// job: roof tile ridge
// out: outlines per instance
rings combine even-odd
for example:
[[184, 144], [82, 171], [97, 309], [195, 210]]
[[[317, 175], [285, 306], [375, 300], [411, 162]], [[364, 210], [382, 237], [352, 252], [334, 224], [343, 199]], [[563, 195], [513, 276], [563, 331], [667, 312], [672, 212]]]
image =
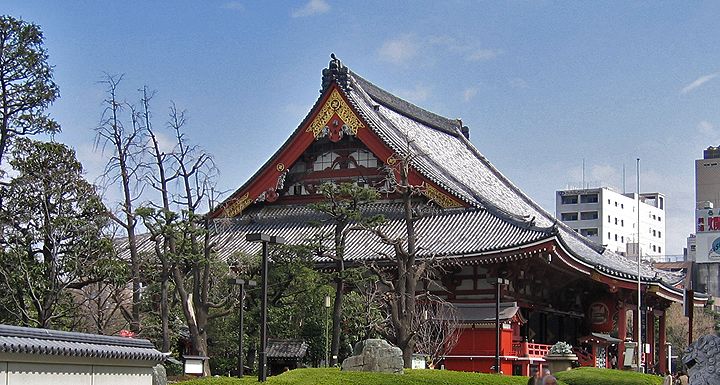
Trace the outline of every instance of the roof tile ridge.
[[[594, 250], [600, 254], [603, 254], [606, 248], [578, 234], [563, 222], [558, 220], [528, 196], [501, 172], [475, 147], [469, 139], [461, 135], [458, 139], [496, 176], [502, 181], [525, 202], [542, 214], [550, 221], [554, 223], [551, 227], [562, 229], [571, 236]], [[504, 212], [505, 210], [499, 209]]]
[[[435, 113], [418, 106], [389, 92], [378, 86], [349, 69], [349, 75], [352, 82], [356, 85], [353, 89], [361, 88], [369, 96], [372, 101], [406, 117], [416, 120], [434, 129], [451, 136], [462, 136], [461, 127], [461, 123], [456, 119], [452, 119]], [[407, 107], [438, 121], [436, 124], [429, 119], [412, 112], [403, 107]], [[443, 123], [448, 126], [446, 128], [437, 123]]]

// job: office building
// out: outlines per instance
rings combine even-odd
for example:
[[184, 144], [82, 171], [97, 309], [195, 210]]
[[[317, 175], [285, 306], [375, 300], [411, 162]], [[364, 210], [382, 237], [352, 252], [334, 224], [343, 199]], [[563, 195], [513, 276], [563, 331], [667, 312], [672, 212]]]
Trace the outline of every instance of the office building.
[[[556, 217], [577, 232], [595, 242], [621, 255], [637, 256], [638, 232], [637, 228], [638, 216], [638, 201], [636, 192], [623, 194], [606, 187], [601, 188], [562, 190], [556, 192]], [[660, 193], [642, 193], [639, 200], [640, 208], [640, 230], [639, 234], [641, 255], [660, 260], [666, 252], [666, 229], [665, 196]]]

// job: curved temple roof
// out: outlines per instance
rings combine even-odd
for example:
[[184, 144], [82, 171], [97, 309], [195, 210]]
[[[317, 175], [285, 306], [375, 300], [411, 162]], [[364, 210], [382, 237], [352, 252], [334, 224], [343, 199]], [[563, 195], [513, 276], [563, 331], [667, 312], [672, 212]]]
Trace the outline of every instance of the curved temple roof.
[[[527, 196], [488, 161], [466, 136], [467, 130], [460, 121], [445, 118], [420, 108], [381, 89], [348, 69], [334, 55], [329, 67], [323, 71], [323, 94], [336, 83], [352, 107], [374, 133], [394, 152], [402, 155], [409, 151], [414, 155], [412, 166], [422, 175], [467, 205], [465, 209], [446, 210], [440, 214], [423, 219], [418, 225], [426, 227], [430, 230], [423, 234], [429, 251], [436, 255], [461, 256], [528, 245], [538, 241], [554, 239], [574, 262], [595, 273], [621, 280], [637, 280], [637, 263], [588, 240], [557, 220]], [[266, 231], [282, 236], [291, 241], [298, 236], [302, 216], [297, 207], [287, 208], [267, 206], [258, 210], [249, 209], [243, 217], [231, 221], [218, 236], [227, 238], [228, 246], [219, 252], [226, 255], [236, 251], [253, 252], [259, 247], [242, 241], [232, 242], [232, 233]], [[682, 275], [655, 269], [648, 264], [642, 263], [640, 273], [643, 282], [664, 286], [676, 296], [680, 293], [672, 287], [682, 279]], [[262, 168], [268, 167], [290, 143], [292, 138], [300, 134], [320, 106], [322, 96], [292, 136]], [[367, 258], [368, 248], [357, 250], [357, 258]], [[236, 196], [253, 181], [254, 176], [232, 196]], [[267, 220], [274, 216], [283, 219], [282, 223]], [[352, 259], [354, 254], [352, 250], [347, 250], [347, 258]], [[392, 228], [400, 225], [390, 220], [388, 227]]]

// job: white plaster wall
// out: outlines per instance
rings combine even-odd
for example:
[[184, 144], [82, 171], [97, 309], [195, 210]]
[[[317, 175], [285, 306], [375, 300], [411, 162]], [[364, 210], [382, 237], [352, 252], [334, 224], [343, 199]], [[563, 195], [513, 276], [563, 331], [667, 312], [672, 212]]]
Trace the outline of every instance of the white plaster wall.
[[152, 385], [152, 368], [94, 365], [83, 365], [35, 362], [31, 363], [5, 362], [0, 362], [0, 385], [132, 385]]
[[0, 385], [7, 385], [7, 363], [3, 362], [0, 362]]
[[45, 385], [49, 384], [56, 385], [92, 385], [92, 367], [88, 365], [53, 364], [43, 363], [23, 363], [11, 362], [7, 364], [8, 377], [7, 375], [7, 385]]
[[103, 366], [93, 366], [94, 378], [93, 385], [152, 385], [152, 368], [125, 367]]

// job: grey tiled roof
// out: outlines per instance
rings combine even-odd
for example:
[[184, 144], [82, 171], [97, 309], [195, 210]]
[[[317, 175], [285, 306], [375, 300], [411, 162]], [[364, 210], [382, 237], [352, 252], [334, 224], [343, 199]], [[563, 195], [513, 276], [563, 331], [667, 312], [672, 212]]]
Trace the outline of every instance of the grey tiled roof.
[[[624, 278], [637, 277], [637, 265], [635, 261], [608, 250], [580, 235], [555, 218], [526, 195], [489, 162], [471, 142], [461, 134], [461, 123], [428, 112], [386, 92], [351, 71], [350, 76], [350, 86], [345, 89], [347, 97], [372, 130], [390, 147], [399, 154], [406, 154], [408, 146], [415, 156], [413, 165], [420, 173], [474, 207], [482, 208], [500, 217], [513, 217], [539, 227], [555, 227], [560, 241], [572, 256], [600, 272]], [[641, 278], [646, 281], [662, 281], [667, 287], [682, 280], [682, 275], [655, 269], [648, 263], [642, 263], [640, 272]]]
[[[551, 229], [536, 228], [527, 224], [499, 217], [479, 208], [467, 209], [439, 210], [430, 208], [431, 212], [416, 222], [418, 237], [418, 257], [441, 257], [470, 256], [517, 247], [546, 239], [551, 235]], [[219, 256], [224, 259], [232, 258], [233, 253], [255, 254], [260, 250], [260, 245], [245, 241], [244, 233], [264, 232], [283, 237], [290, 244], [300, 244], [319, 233], [332, 234], [333, 227], [331, 223], [312, 225], [328, 218], [306, 206], [265, 206], [250, 209], [241, 217], [222, 220], [216, 220], [217, 234], [215, 241], [218, 246]], [[392, 247], [380, 242], [376, 236], [366, 231], [352, 231], [348, 236], [345, 257], [346, 261], [376, 260], [392, 253]], [[380, 228], [392, 237], [401, 237], [404, 228], [400, 203], [382, 203], [373, 205], [366, 210], [368, 214], [383, 213], [388, 221]], [[316, 256], [315, 262], [331, 262], [330, 257]]]
[[288, 339], [269, 339], [267, 349], [267, 359], [280, 358], [301, 358], [305, 356], [308, 346], [306, 342], [302, 340]]
[[[495, 315], [495, 303], [455, 303], [452, 305], [456, 308], [458, 315], [458, 320], [462, 323], [481, 323], [494, 322], [496, 318]], [[512, 319], [520, 309], [515, 302], [500, 303], [500, 310], [498, 318], [502, 321], [506, 321]]]
[[150, 341], [143, 339], [137, 339], [89, 334], [22, 327], [6, 325], [0, 325], [0, 353], [7, 353], [56, 356], [121, 360], [146, 361], [150, 364], [163, 362], [165, 356], [154, 347]]
[[[489, 162], [463, 134], [461, 121], [446, 118], [420, 108], [385, 91], [351, 71], [333, 58], [329, 69], [323, 70], [323, 89], [336, 80], [350, 103], [372, 131], [397, 154], [405, 154], [409, 148], [415, 156], [413, 166], [417, 171], [473, 208], [465, 211], [447, 210], [425, 219], [420, 225], [428, 228], [417, 232], [425, 237], [426, 252], [449, 256], [460, 256], [491, 251], [544, 239], [555, 238], [572, 258], [598, 273], [625, 279], [637, 279], [637, 263], [581, 236], [551, 215], [526, 195]], [[257, 252], [260, 246], [244, 242], [243, 232], [264, 231], [284, 237], [294, 243], [304, 240], [310, 230], [294, 212], [303, 208], [282, 208], [264, 207], [259, 210], [250, 206], [239, 220], [232, 219], [221, 226], [218, 241], [220, 256], [227, 257], [236, 252]], [[640, 273], [642, 281], [657, 283], [669, 289], [682, 280], [683, 275], [655, 269], [648, 264], [642, 263]], [[367, 242], [349, 242], [348, 257], [358, 259], [376, 258], [389, 249], [382, 246], [369, 250]], [[295, 132], [300, 131], [311, 118], [322, 101], [320, 97]], [[291, 140], [289, 139], [268, 161], [264, 167], [271, 165], [274, 158], [286, 150]], [[261, 171], [259, 169], [233, 196], [246, 188]], [[401, 228], [400, 220], [388, 222], [388, 228]]]

